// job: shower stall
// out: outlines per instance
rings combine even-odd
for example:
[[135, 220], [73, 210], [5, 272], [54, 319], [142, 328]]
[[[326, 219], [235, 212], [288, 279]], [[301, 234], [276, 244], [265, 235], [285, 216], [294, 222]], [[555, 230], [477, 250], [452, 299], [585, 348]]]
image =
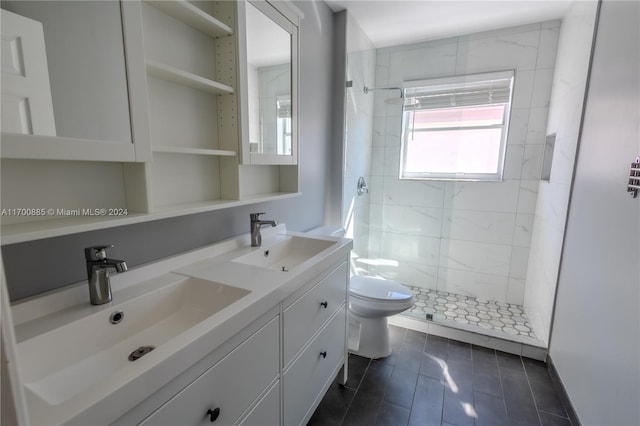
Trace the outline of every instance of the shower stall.
[[[346, 79], [341, 223], [354, 242], [351, 273], [393, 279], [411, 288], [417, 300], [413, 309], [401, 315], [409, 318], [544, 348], [547, 347], [574, 160], [577, 147], [597, 6], [597, 1], [574, 2], [562, 19], [425, 42], [376, 49], [349, 14], [346, 19]], [[400, 179], [400, 166], [403, 110], [402, 88], [414, 80], [512, 70], [514, 82], [502, 180], [492, 181]]]

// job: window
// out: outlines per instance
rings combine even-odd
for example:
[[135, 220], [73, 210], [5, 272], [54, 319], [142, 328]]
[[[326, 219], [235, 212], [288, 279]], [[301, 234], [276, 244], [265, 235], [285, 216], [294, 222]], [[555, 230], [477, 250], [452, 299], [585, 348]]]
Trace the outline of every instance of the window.
[[292, 127], [291, 104], [291, 100], [290, 95], [277, 96], [276, 104], [277, 124], [276, 122], [277, 132], [277, 155], [292, 155], [292, 139]]
[[513, 71], [482, 74], [405, 83], [404, 94], [402, 148], [400, 170], [400, 179], [475, 180], [502, 180], [503, 169], [513, 82]]

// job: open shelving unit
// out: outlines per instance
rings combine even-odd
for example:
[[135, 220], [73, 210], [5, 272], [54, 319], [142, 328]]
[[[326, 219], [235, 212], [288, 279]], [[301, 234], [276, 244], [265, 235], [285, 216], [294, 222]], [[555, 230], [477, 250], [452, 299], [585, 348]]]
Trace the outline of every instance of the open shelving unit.
[[236, 70], [235, 49], [232, 55], [220, 52], [223, 48], [235, 47], [233, 24], [233, 2], [149, 1], [142, 4], [144, 52], [150, 104], [151, 138], [153, 160], [148, 169], [152, 190], [151, 212], [162, 210], [188, 210], [193, 203], [215, 206], [238, 198], [234, 178], [228, 179], [225, 163], [237, 161], [238, 141], [232, 134], [224, 135], [228, 140], [221, 140], [220, 126], [233, 126], [222, 110], [225, 106], [219, 97], [234, 98], [236, 81], [218, 68]]
[[154, 1], [144, 0], [158, 9], [192, 27], [213, 38], [228, 36], [233, 34], [233, 29], [213, 16], [185, 0], [167, 1]]
[[146, 61], [146, 67], [147, 75], [186, 86], [197, 90], [201, 90], [215, 95], [224, 94], [234, 94], [233, 88], [213, 80], [207, 79], [183, 70], [151, 61]]
[[223, 156], [237, 156], [237, 151], [217, 150], [210, 149], [188, 148], [184, 148], [169, 146], [157, 146], [153, 148], [153, 152], [159, 153], [182, 154], [200, 155]]
[[[249, 165], [241, 161], [241, 103], [239, 99], [241, 80], [243, 37], [238, 32], [238, 3], [231, 1], [144, 0], [140, 2], [121, 2], [132, 130], [147, 132], [135, 140], [143, 141], [142, 148], [135, 144], [136, 156], [139, 151], [147, 157], [132, 163], [133, 157], [119, 158], [106, 151], [113, 143], [98, 140], [82, 159], [63, 149], [39, 156], [7, 156], [2, 158], [3, 182], [2, 207], [40, 208], [68, 210], [70, 214], [57, 214], [44, 217], [2, 217], [1, 244], [10, 244], [252, 204], [298, 196], [298, 165]], [[124, 215], [79, 215], [73, 212], [84, 209], [100, 209], [105, 207], [128, 212]]]

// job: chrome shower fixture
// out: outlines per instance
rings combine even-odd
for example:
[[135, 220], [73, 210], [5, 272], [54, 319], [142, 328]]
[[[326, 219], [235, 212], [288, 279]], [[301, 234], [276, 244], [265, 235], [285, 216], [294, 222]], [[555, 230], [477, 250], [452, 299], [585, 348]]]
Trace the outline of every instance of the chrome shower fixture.
[[[400, 96], [396, 98], [389, 98], [384, 101], [386, 104], [395, 105], [405, 105], [405, 101], [404, 92], [403, 88], [394, 86], [395, 87], [390, 87], [370, 88], [365, 86], [363, 89], [364, 94], [368, 94], [370, 91], [387, 90], [399, 90]], [[416, 99], [410, 98], [410, 103], [407, 105], [414, 105], [418, 103]]]
[[400, 92], [400, 97], [403, 97], [403, 89], [400, 87], [386, 87], [374, 88], [370, 88], [365, 86], [363, 89], [363, 91], [366, 95], [367, 94], [371, 91], [382, 90], [399, 90]]

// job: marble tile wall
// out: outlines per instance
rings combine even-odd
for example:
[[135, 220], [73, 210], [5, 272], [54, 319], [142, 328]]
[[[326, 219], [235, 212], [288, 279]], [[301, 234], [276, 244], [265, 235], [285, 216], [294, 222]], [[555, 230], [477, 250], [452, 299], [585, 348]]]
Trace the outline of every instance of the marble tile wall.
[[402, 282], [412, 286], [432, 289], [509, 303], [522, 304], [524, 300], [526, 275], [546, 131], [560, 21], [553, 21], [451, 38], [376, 50], [376, 87], [401, 85], [403, 81], [513, 69], [515, 73], [515, 85], [505, 164], [505, 173], [503, 182], [459, 182], [398, 180], [401, 127], [401, 107], [385, 103], [386, 98], [397, 96], [397, 91], [376, 92], [373, 108], [373, 127], [371, 157], [369, 236], [369, 273]]
[[546, 132], [548, 134], [556, 133], [556, 139], [550, 178], [548, 182], [540, 181], [538, 188], [538, 195], [533, 224], [534, 231], [531, 240], [527, 274], [524, 307], [537, 336], [541, 340], [548, 343], [553, 308], [569, 198], [579, 133], [597, 6], [597, 1], [573, 2], [565, 16], [559, 36], [557, 59]]

